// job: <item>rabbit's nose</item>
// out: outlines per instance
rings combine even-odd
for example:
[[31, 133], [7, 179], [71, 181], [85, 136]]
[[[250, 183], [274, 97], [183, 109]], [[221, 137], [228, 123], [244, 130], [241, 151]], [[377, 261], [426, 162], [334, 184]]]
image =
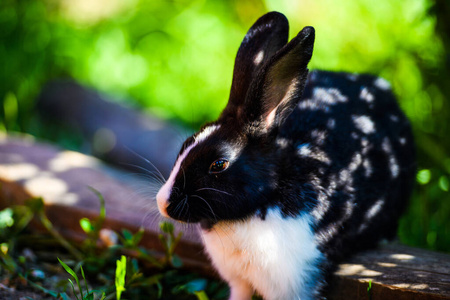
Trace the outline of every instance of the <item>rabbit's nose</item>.
[[169, 218], [169, 216], [167, 212], [167, 208], [169, 205], [169, 200], [171, 187], [170, 187], [167, 183], [163, 185], [159, 191], [156, 196], [157, 204], [160, 214], [164, 216], [165, 217]]

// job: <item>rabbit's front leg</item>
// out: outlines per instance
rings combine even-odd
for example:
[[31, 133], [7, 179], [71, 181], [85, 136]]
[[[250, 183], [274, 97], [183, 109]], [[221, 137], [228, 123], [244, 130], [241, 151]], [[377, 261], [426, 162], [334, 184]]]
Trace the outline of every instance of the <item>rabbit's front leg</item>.
[[230, 287], [230, 296], [229, 300], [251, 300], [254, 291], [250, 284], [242, 280], [234, 280], [236, 281], [228, 282]]

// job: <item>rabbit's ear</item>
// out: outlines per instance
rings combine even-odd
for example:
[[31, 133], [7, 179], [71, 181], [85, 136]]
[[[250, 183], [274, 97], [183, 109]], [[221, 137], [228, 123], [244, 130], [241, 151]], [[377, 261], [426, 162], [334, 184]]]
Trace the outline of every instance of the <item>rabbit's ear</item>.
[[257, 20], [247, 33], [242, 42], [238, 51], [235, 61], [230, 97], [227, 105], [222, 114], [222, 118], [231, 115], [236, 115], [239, 109], [244, 103], [248, 89], [254, 77], [264, 64], [267, 61], [280, 49], [287, 43], [289, 27], [287, 19], [283, 14], [276, 12], [269, 12]]
[[245, 122], [252, 126], [252, 130], [263, 134], [269, 132], [281, 125], [293, 110], [300, 99], [306, 82], [308, 70], [307, 66], [312, 56], [315, 34], [314, 27], [305, 27], [299, 34], [273, 56], [259, 71], [250, 86], [245, 100], [243, 116], [245, 118]]

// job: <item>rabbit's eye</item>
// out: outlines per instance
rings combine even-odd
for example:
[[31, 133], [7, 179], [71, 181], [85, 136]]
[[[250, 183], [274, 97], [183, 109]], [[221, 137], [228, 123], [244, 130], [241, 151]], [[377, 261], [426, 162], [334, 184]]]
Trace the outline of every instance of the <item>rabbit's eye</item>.
[[228, 160], [224, 159], [218, 159], [211, 164], [209, 172], [213, 174], [216, 174], [221, 172], [227, 169], [229, 165], [229, 164]]

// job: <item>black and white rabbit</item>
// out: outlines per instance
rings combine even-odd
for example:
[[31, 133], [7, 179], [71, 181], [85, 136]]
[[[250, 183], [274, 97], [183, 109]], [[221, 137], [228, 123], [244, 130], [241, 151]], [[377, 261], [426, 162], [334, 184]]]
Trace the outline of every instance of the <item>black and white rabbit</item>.
[[414, 182], [415, 170], [413, 140], [409, 123], [399, 108], [385, 80], [371, 76], [315, 71], [308, 74], [307, 65], [312, 55], [315, 33], [313, 27], [306, 27], [288, 43], [288, 21], [281, 13], [272, 12], [263, 16], [250, 28], [237, 53], [229, 102], [217, 121], [207, 124], [184, 143], [169, 178], [157, 194], [157, 204], [162, 215], [184, 222], [201, 224], [201, 232], [206, 250], [219, 273], [230, 284], [231, 292], [230, 299], [250, 299], [255, 291], [265, 299], [314, 299], [319, 298], [333, 267], [343, 256], [375, 246], [381, 238], [391, 238], [395, 235], [399, 216], [404, 210]]

